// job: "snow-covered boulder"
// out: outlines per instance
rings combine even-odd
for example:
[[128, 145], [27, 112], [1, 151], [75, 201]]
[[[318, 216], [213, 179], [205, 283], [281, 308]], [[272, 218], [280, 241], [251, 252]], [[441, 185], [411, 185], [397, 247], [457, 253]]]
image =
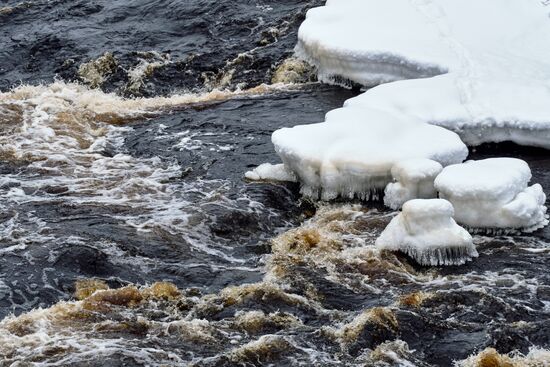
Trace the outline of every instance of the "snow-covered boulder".
[[428, 159], [410, 159], [396, 163], [392, 168], [391, 173], [395, 182], [389, 183], [386, 187], [384, 193], [384, 204], [389, 207], [396, 210], [402, 207], [404, 203], [412, 199], [422, 199], [437, 198], [437, 192], [434, 187], [434, 181], [436, 177], [443, 169], [442, 165], [438, 162]]
[[347, 198], [357, 197], [367, 199], [381, 192], [392, 179], [391, 168], [398, 162], [408, 159], [432, 159], [444, 165], [463, 162], [469, 151], [456, 134], [445, 129], [420, 122], [412, 117], [406, 118], [375, 109], [364, 109], [360, 107], [346, 107], [329, 112], [324, 123], [313, 124], [281, 129], [275, 132], [272, 137], [276, 151], [284, 163], [285, 167], [294, 173], [302, 185], [302, 193], [307, 196], [329, 200], [341, 196]]
[[254, 181], [268, 181], [295, 182], [296, 178], [292, 172], [289, 172], [283, 164], [278, 164], [274, 165], [269, 163], [265, 163], [260, 165], [254, 169], [245, 173], [245, 178]]
[[446, 167], [438, 176], [435, 181], [435, 188], [439, 191], [440, 197], [446, 199], [452, 203], [455, 209], [455, 218], [458, 223], [465, 225], [474, 230], [482, 229], [488, 232], [504, 232], [512, 230], [521, 230], [525, 232], [531, 232], [548, 224], [545, 205], [546, 197], [540, 185], [536, 184], [528, 187], [528, 183], [531, 179], [531, 172], [527, 163], [521, 160], [512, 158], [493, 158], [477, 161], [471, 161]]
[[478, 256], [471, 235], [456, 223], [452, 217], [454, 212], [451, 203], [442, 199], [417, 199], [406, 202], [403, 206], [403, 211], [393, 219], [375, 242], [378, 248], [393, 251], [399, 251], [405, 253], [422, 265], [436, 266], [441, 265], [460, 265]]
[[[367, 109], [380, 109], [407, 117], [414, 116], [421, 121], [442, 126], [457, 132], [466, 143], [473, 145], [485, 142], [497, 142], [509, 140], [522, 144], [550, 148], [550, 23], [548, 15], [550, 8], [536, 0], [328, 0], [326, 6], [311, 9], [299, 31], [299, 41], [296, 49], [298, 56], [317, 66], [320, 79], [328, 82], [345, 83], [349, 81], [367, 86], [389, 83], [371, 89], [362, 95], [347, 102], [346, 106], [360, 106]], [[362, 123], [369, 124], [367, 116]]]

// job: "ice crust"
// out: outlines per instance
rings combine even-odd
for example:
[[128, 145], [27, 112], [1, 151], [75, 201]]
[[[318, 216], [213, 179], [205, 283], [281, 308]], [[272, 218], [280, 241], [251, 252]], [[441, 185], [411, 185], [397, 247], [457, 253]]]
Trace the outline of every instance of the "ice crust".
[[300, 29], [296, 54], [317, 66], [320, 80], [335, 83], [357, 83], [364, 86], [375, 86], [382, 83], [394, 82], [373, 88], [346, 103], [416, 117], [424, 122], [440, 125], [459, 133], [464, 142], [470, 145], [510, 140], [520, 144], [550, 148], [550, 22], [548, 16], [549, 9], [537, 0], [328, 0], [326, 6], [311, 9]]
[[408, 159], [431, 159], [445, 165], [462, 162], [468, 154], [467, 148], [455, 133], [439, 127], [423, 123], [413, 118], [404, 118], [384, 111], [373, 109], [365, 109], [359, 107], [346, 107], [329, 112], [324, 123], [297, 126], [292, 128], [285, 128], [275, 131], [272, 138], [276, 151], [287, 168], [295, 173], [302, 185], [302, 193], [306, 196], [328, 200], [341, 196], [347, 198], [357, 197], [367, 199], [381, 192], [392, 179], [391, 170], [395, 163]]
[[288, 171], [286, 167], [282, 164], [278, 164], [274, 165], [269, 163], [264, 163], [252, 170], [245, 173], [245, 178], [254, 181], [281, 181], [296, 182], [296, 178], [294, 174]]
[[452, 203], [442, 199], [415, 199], [404, 203], [402, 212], [393, 219], [375, 242], [378, 248], [393, 251], [399, 251], [405, 253], [422, 265], [436, 266], [441, 265], [461, 265], [478, 255], [471, 236], [466, 230], [458, 225], [452, 217], [454, 213]]
[[396, 210], [402, 207], [405, 202], [412, 199], [422, 199], [437, 198], [437, 192], [434, 187], [434, 181], [437, 175], [441, 172], [443, 168], [441, 164], [435, 161], [427, 159], [411, 159], [396, 163], [391, 169], [391, 173], [395, 182], [389, 183], [386, 187], [384, 193], [384, 204], [389, 207]]
[[440, 197], [446, 199], [452, 203], [455, 209], [455, 218], [459, 223], [467, 226], [474, 230], [501, 231], [514, 229], [529, 232], [536, 230], [548, 224], [545, 202], [546, 197], [540, 184], [535, 184], [529, 187], [528, 184], [531, 179], [531, 171], [527, 163], [521, 160], [512, 158], [492, 158], [478, 161], [471, 161], [446, 167], [438, 176], [435, 181], [435, 186], [439, 193]]

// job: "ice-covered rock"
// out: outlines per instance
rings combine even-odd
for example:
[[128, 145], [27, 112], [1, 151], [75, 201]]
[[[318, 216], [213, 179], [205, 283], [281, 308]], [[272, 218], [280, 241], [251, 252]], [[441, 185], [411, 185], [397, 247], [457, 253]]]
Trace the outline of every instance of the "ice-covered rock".
[[377, 247], [385, 250], [398, 251], [405, 253], [422, 265], [460, 265], [478, 256], [471, 235], [463, 228], [457, 225], [453, 218], [453, 206], [448, 201], [441, 199], [415, 199], [404, 203], [402, 212], [393, 219], [375, 242]]
[[[362, 95], [347, 102], [347, 106], [360, 106], [366, 109], [381, 109], [391, 113], [417, 117], [421, 121], [443, 126], [457, 132], [466, 143], [473, 145], [485, 142], [513, 141], [522, 144], [550, 148], [550, 30], [549, 9], [540, 0], [328, 0], [326, 6], [312, 9], [300, 28], [297, 55], [317, 66], [320, 80], [345, 84], [348, 80], [368, 87], [391, 82], [371, 89]], [[363, 124], [369, 124], [370, 120], [364, 117]]]
[[456, 134], [445, 129], [420, 122], [413, 118], [403, 118], [390, 113], [374, 109], [364, 109], [360, 107], [346, 107], [329, 112], [324, 123], [305, 125], [281, 129], [275, 132], [272, 137], [276, 151], [288, 169], [295, 173], [302, 186], [302, 193], [307, 196], [329, 200], [340, 196], [349, 198], [356, 197], [366, 199], [382, 191], [391, 180], [391, 169], [395, 163], [408, 159], [432, 159], [444, 165], [462, 162], [468, 154], [467, 149]]
[[384, 193], [384, 204], [389, 207], [396, 210], [402, 207], [405, 202], [414, 199], [422, 199], [437, 198], [437, 192], [434, 187], [434, 181], [436, 177], [443, 169], [442, 165], [438, 162], [428, 159], [410, 159], [396, 163], [392, 168], [391, 173], [395, 182], [389, 183], [386, 187]]
[[289, 172], [283, 164], [278, 164], [274, 165], [269, 163], [264, 163], [252, 170], [245, 173], [245, 178], [255, 181], [281, 181], [296, 182], [296, 178], [292, 172]]
[[504, 232], [512, 230], [533, 231], [548, 224], [545, 205], [546, 197], [540, 185], [536, 184], [528, 187], [528, 183], [531, 179], [531, 172], [527, 163], [521, 160], [512, 158], [493, 158], [477, 161], [471, 161], [446, 167], [438, 176], [435, 181], [435, 186], [441, 197], [450, 201], [455, 209], [455, 218], [458, 223], [465, 225], [474, 230], [482, 229], [488, 232]]

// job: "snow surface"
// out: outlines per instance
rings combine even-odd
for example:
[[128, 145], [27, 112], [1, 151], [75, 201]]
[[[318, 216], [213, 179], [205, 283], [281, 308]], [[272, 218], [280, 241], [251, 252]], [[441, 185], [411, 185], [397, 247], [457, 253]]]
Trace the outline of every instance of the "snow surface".
[[252, 170], [245, 173], [245, 178], [255, 181], [281, 181], [296, 182], [296, 178], [293, 173], [289, 172], [283, 164], [278, 164], [274, 165], [269, 163], [264, 163]]
[[449, 200], [455, 208], [455, 219], [460, 223], [474, 229], [517, 229], [529, 232], [542, 227], [548, 224], [545, 205], [546, 197], [540, 185], [536, 184], [528, 187], [528, 183], [531, 179], [531, 172], [527, 163], [521, 160], [512, 158], [492, 158], [478, 161], [469, 161], [465, 163], [446, 167], [437, 177], [435, 181], [435, 188], [440, 192], [440, 197]]
[[457, 225], [452, 217], [454, 213], [453, 207], [450, 202], [442, 199], [415, 199], [407, 202], [403, 205], [403, 210], [389, 224], [376, 241], [376, 246], [381, 249], [404, 252], [422, 265], [460, 265], [478, 255], [471, 236], [465, 229]]
[[347, 103], [414, 116], [425, 122], [443, 126], [459, 133], [463, 140], [470, 145], [508, 140], [523, 144], [550, 148], [550, 21], [547, 8], [540, 1], [529, 0], [328, 0], [326, 6], [310, 10], [299, 32], [298, 55], [317, 66], [319, 77], [327, 82], [343, 82], [347, 80], [367, 86], [399, 81], [374, 88]]
[[434, 181], [437, 175], [441, 172], [443, 168], [441, 164], [435, 161], [427, 159], [409, 159], [395, 164], [391, 170], [391, 174], [396, 182], [389, 183], [386, 187], [384, 193], [384, 204], [389, 207], [396, 210], [400, 208], [406, 201], [419, 198], [424, 199], [437, 198], [437, 192], [434, 187]]
[[468, 153], [467, 148], [455, 133], [439, 127], [420, 122], [413, 118], [404, 119], [387, 112], [374, 109], [364, 109], [360, 106], [342, 108], [329, 112], [324, 123], [297, 126], [292, 128], [285, 128], [275, 131], [272, 138], [276, 151], [290, 171], [294, 172], [302, 185], [302, 193], [310, 197], [330, 200], [340, 196], [350, 198], [356, 197], [367, 199], [383, 190], [392, 179], [391, 169], [395, 163], [408, 159], [419, 158], [432, 159], [444, 165], [463, 162]]

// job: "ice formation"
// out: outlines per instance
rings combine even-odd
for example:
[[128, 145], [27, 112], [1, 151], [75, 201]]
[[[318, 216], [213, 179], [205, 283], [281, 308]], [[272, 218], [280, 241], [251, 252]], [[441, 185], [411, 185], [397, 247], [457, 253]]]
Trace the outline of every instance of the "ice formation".
[[433, 125], [439, 125], [455, 132], [468, 144], [508, 141], [550, 148], [550, 25], [547, 8], [537, 1], [513, 0], [438, 0], [328, 0], [326, 6], [310, 10], [300, 29], [296, 54], [316, 66], [321, 80], [338, 83], [357, 83], [364, 86], [373, 86], [383, 83], [346, 102], [344, 108], [329, 112], [324, 123], [275, 131], [273, 142], [286, 167], [295, 174], [302, 184], [304, 194], [325, 199], [357, 196], [366, 198], [384, 188], [390, 180], [390, 169], [395, 163], [407, 158], [426, 158], [435, 160], [443, 165], [461, 162], [467, 151], [457, 137], [444, 130], [434, 129]]
[[278, 164], [274, 165], [269, 163], [264, 163], [252, 170], [245, 173], [245, 178], [255, 181], [284, 181], [295, 182], [296, 178], [293, 173], [289, 172], [283, 164]]
[[[469, 144], [507, 140], [550, 148], [550, 87], [550, 24], [545, 7], [536, 1], [514, 0], [442, 0], [438, 1], [392, 0], [328, 0], [326, 6], [310, 10], [299, 32], [297, 55], [317, 66], [320, 79], [333, 82], [351, 81], [366, 86], [388, 83], [371, 89], [362, 95], [346, 102], [344, 108], [329, 113], [324, 123], [276, 131], [273, 137], [276, 149], [285, 164], [302, 182], [305, 194], [330, 199], [338, 195], [367, 197], [371, 191], [384, 187], [389, 178], [389, 166], [404, 158], [431, 158], [443, 164], [457, 162], [462, 156], [458, 140], [443, 131], [424, 127], [422, 123], [436, 124], [457, 132]], [[406, 154], [395, 153], [402, 145]]]
[[[367, 87], [392, 82], [369, 90], [362, 95], [347, 102], [346, 106], [360, 106], [366, 109], [379, 109], [406, 116], [414, 116], [424, 122], [440, 125], [457, 132], [467, 144], [510, 140], [522, 144], [540, 146], [550, 148], [550, 49], [550, 24], [547, 7], [541, 1], [531, 0], [391, 0], [328, 0], [326, 6], [310, 10], [299, 32], [297, 55], [317, 66], [320, 79], [328, 82], [345, 83], [354, 82]], [[368, 124], [371, 120], [364, 118], [363, 123]]]
[[395, 163], [408, 159], [432, 159], [444, 165], [463, 162], [469, 152], [456, 134], [443, 128], [423, 123], [412, 117], [407, 118], [376, 109], [365, 109], [360, 106], [351, 106], [329, 112], [324, 123], [297, 126], [292, 128], [284, 128], [274, 132], [272, 138], [276, 151], [283, 161], [285, 166], [296, 175], [302, 185], [302, 193], [307, 196], [329, 200], [339, 196], [367, 198], [383, 190], [392, 179], [391, 170]]
[[545, 205], [546, 197], [540, 185], [537, 184], [527, 187], [532, 175], [528, 164], [522, 160], [511, 158], [492, 158], [478, 161], [469, 161], [463, 164], [452, 165], [445, 168], [438, 176], [435, 181], [435, 186], [441, 197], [450, 201], [455, 209], [455, 218], [457, 222], [473, 229], [483, 229], [487, 231], [500, 231], [514, 229], [530, 232], [540, 228], [548, 224]]
[[396, 210], [400, 208], [406, 201], [419, 198], [424, 199], [437, 198], [437, 192], [434, 187], [434, 181], [437, 175], [441, 172], [443, 168], [441, 164], [435, 161], [427, 159], [411, 159], [396, 163], [391, 170], [391, 174], [396, 182], [389, 183], [386, 187], [384, 193], [384, 204], [389, 207]]
[[404, 252], [422, 265], [436, 266], [441, 265], [460, 265], [478, 256], [471, 235], [463, 228], [457, 225], [453, 218], [454, 211], [451, 203], [442, 199], [415, 199], [404, 203], [402, 212], [392, 220], [376, 241], [376, 247], [383, 249]]

